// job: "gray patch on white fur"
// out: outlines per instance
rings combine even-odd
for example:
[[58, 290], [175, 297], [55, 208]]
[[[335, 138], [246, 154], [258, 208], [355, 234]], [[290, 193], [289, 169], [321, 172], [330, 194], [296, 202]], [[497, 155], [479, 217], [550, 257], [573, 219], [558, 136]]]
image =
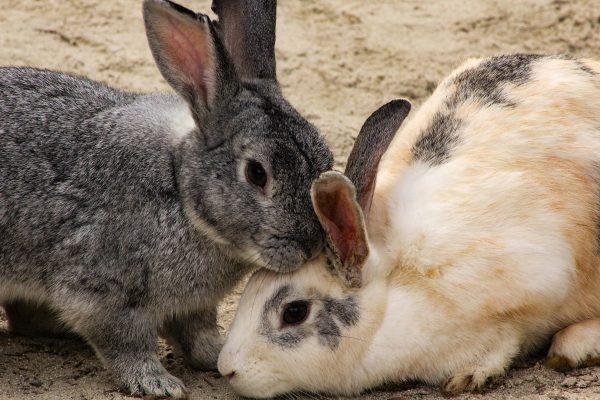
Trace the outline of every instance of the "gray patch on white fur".
[[347, 327], [355, 325], [358, 321], [359, 317], [359, 308], [354, 297], [348, 297], [343, 300], [332, 299], [328, 297], [324, 301], [325, 306], [325, 310], [329, 313], [335, 316], [343, 325]]
[[333, 350], [338, 347], [340, 341], [341, 333], [340, 329], [338, 325], [334, 320], [333, 316], [325, 311], [321, 310], [317, 316], [315, 325], [316, 325], [319, 343], [324, 346], [328, 347]]
[[270, 321], [269, 316], [274, 313], [278, 315], [278, 311], [280, 307], [289, 295], [291, 291], [291, 288], [288, 284], [279, 288], [278, 290], [265, 304], [261, 318], [260, 332], [263, 336], [267, 337], [269, 341], [282, 347], [289, 348], [295, 347], [297, 345], [305, 338], [311, 334], [302, 326], [296, 327], [293, 331], [288, 329], [282, 332], [278, 328], [273, 326]]
[[460, 139], [457, 133], [462, 121], [458, 119], [452, 114], [443, 114], [438, 112], [434, 116], [431, 123], [427, 128], [419, 137], [413, 146], [412, 151], [414, 159], [426, 162], [432, 165], [438, 165], [443, 163], [449, 159], [453, 148], [459, 143]]
[[476, 66], [460, 73], [450, 83], [456, 85], [456, 90], [445, 102], [446, 111], [436, 113], [428, 127], [420, 134], [412, 149], [413, 159], [423, 161], [433, 165], [439, 165], [449, 160], [452, 152], [460, 143], [461, 139], [458, 132], [464, 122], [457, 118], [455, 114], [459, 105], [470, 99], [476, 99], [482, 101], [487, 106], [516, 107], [515, 103], [507, 98], [503, 91], [503, 85], [507, 83], [518, 85], [524, 84], [530, 80], [532, 63], [544, 56], [532, 54], [516, 54], [492, 57]]
[[360, 316], [358, 304], [354, 297], [349, 296], [344, 299], [335, 299], [328, 296], [313, 300], [322, 302], [323, 306], [315, 318], [314, 326], [303, 324], [295, 326], [285, 327], [281, 329], [271, 323], [271, 317], [275, 312], [278, 318], [281, 306], [292, 291], [291, 285], [286, 285], [279, 288], [275, 294], [269, 298], [265, 304], [261, 318], [260, 333], [272, 343], [284, 348], [294, 348], [307, 338], [316, 335], [319, 343], [333, 350], [338, 347], [342, 336], [341, 329], [356, 325]]
[[341, 331], [339, 325], [334, 321], [336, 320], [340, 322], [342, 326], [347, 328], [356, 324], [359, 318], [359, 310], [358, 305], [353, 297], [348, 297], [342, 300], [326, 297], [323, 301], [325, 311], [321, 311], [317, 317], [316, 324], [319, 337], [319, 343], [333, 350], [338, 347], [341, 337]]
[[515, 85], [520, 85], [529, 81], [531, 77], [531, 67], [533, 62], [545, 56], [533, 54], [515, 54], [513, 55], [504, 55], [492, 57], [473, 68], [468, 69], [459, 74], [452, 82], [457, 86], [456, 91], [447, 102], [449, 108], [454, 109], [460, 104], [470, 98], [476, 98], [481, 100], [490, 105], [494, 104], [508, 106], [514, 106], [514, 103], [507, 100], [503, 93], [502, 88], [504, 84], [509, 83]]

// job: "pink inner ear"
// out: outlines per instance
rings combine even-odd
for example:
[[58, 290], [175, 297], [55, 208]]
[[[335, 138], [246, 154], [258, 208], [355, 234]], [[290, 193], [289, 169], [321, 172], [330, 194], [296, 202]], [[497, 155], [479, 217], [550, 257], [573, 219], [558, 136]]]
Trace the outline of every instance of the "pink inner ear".
[[319, 213], [321, 217], [321, 221], [331, 240], [336, 248], [341, 259], [342, 264], [346, 265], [355, 250], [359, 229], [357, 218], [354, 209], [354, 204], [343, 187], [339, 186], [332, 191], [324, 191], [318, 194], [316, 199]]
[[158, 27], [158, 33], [162, 36], [163, 50], [166, 56], [165, 60], [170, 64], [171, 73], [178, 75], [180, 80], [186, 82], [191, 85], [201, 97], [203, 102], [208, 105], [210, 97], [209, 88], [214, 79], [214, 63], [210, 39], [209, 29], [203, 29], [196, 23], [190, 23], [189, 18], [177, 18], [171, 15], [166, 15], [163, 22]]

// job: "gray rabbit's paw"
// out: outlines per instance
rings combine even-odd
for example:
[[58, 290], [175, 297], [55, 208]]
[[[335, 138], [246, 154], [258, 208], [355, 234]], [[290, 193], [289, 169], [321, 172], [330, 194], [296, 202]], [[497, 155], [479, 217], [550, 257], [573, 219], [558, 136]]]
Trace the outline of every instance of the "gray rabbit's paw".
[[185, 399], [187, 396], [185, 385], [177, 378], [163, 370], [160, 372], [140, 372], [128, 377], [123, 384], [124, 389], [132, 395], [141, 396], [168, 397], [176, 399]]

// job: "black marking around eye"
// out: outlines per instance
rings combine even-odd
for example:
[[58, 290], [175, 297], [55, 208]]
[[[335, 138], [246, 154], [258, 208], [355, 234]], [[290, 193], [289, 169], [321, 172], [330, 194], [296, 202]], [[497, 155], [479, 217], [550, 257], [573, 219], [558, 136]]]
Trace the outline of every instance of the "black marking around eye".
[[[295, 348], [308, 337], [316, 335], [319, 343], [333, 350], [338, 347], [342, 336], [341, 327], [346, 328], [356, 325], [360, 315], [358, 303], [354, 297], [350, 296], [343, 299], [337, 299], [327, 296], [323, 297], [320, 301], [323, 308], [318, 311], [313, 324], [307, 324], [281, 329], [279, 325], [273, 326], [272, 321], [273, 314], [279, 317], [279, 310], [291, 292], [291, 286], [286, 285], [279, 288], [275, 294], [267, 300], [263, 309], [260, 327], [260, 333], [273, 343], [285, 348]], [[319, 302], [315, 298], [313, 302]]]
[[280, 305], [283, 301], [289, 294], [291, 289], [289, 285], [285, 285], [280, 287], [276, 293], [265, 303], [265, 306], [263, 311], [263, 315], [270, 312], [277, 310]]
[[271, 342], [283, 347], [292, 348], [298, 345], [302, 340], [310, 335], [310, 332], [304, 327], [298, 327], [295, 329], [282, 332], [279, 331], [279, 326], [273, 326], [270, 321], [270, 316], [274, 313], [278, 316], [278, 311], [281, 305], [289, 295], [291, 291], [291, 287], [288, 285], [284, 285], [278, 289], [276, 293], [265, 303], [261, 319], [260, 333], [264, 336]]

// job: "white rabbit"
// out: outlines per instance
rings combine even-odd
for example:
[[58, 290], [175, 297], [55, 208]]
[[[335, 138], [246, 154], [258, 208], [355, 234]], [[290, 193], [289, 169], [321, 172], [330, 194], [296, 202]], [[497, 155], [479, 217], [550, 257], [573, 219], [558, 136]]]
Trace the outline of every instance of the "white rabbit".
[[595, 362], [600, 355], [600, 319], [600, 282], [600, 63], [554, 56], [512, 55], [469, 61], [450, 75], [399, 132], [377, 167], [379, 159], [409, 107], [400, 100], [379, 111], [365, 123], [348, 163], [346, 174], [326, 172], [312, 185], [313, 206], [328, 236], [329, 252], [289, 275], [262, 270], [251, 277], [217, 365], [239, 394], [254, 397], [268, 397], [297, 390], [350, 395], [384, 383], [417, 380], [440, 385], [445, 392], [454, 393], [481, 388], [493, 378], [503, 375], [514, 359], [542, 347], [555, 334], [547, 363], [555, 367], [575, 367]]

